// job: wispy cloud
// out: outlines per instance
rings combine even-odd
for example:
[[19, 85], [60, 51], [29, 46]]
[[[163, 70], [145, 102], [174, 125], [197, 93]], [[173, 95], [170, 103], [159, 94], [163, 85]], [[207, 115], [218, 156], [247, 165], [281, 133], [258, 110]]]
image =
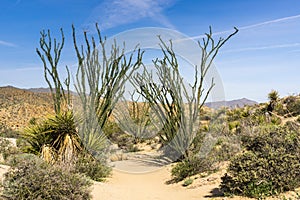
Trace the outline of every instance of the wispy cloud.
[[22, 0], [16, 0], [15, 4], [13, 5], [15, 6], [21, 3]]
[[[290, 21], [291, 20], [300, 19], [300, 15], [292, 15], [294, 16], [290, 16], [276, 19], [262, 22], [250, 25], [237, 27], [240, 30], [246, 30], [264, 26], [277, 23]], [[233, 32], [233, 29], [229, 30], [227, 30], [219, 32], [213, 33], [214, 36], [219, 35], [221, 35], [231, 33]], [[190, 37], [190, 39], [194, 39], [194, 40], [203, 38], [206, 36], [204, 35], [200, 35], [196, 36]]]
[[3, 46], [14, 47], [18, 46], [12, 43], [1, 40], [0, 41], [0, 47], [2, 45]]
[[99, 23], [101, 29], [103, 30], [115, 27], [121, 25], [132, 23], [144, 18], [150, 18], [153, 20], [158, 22], [164, 26], [168, 28], [174, 28], [173, 25], [163, 13], [164, 9], [168, 8], [175, 3], [175, 0], [106, 0], [94, 9], [91, 15], [87, 20], [85, 25], [88, 29], [97, 22]]
[[236, 49], [232, 49], [224, 51], [221, 52], [225, 53], [226, 51], [226, 53], [237, 52], [249, 51], [264, 50], [275, 49], [280, 48], [284, 48], [299, 47], [300, 45], [300, 43], [291, 43], [289, 44], [281, 44], [273, 45], [263, 46], [251, 47]]
[[24, 68], [20, 68], [14, 69], [17, 71], [41, 71], [42, 68], [40, 67], [26, 67]]
[[295, 16], [291, 16], [277, 19], [263, 22], [251, 25], [239, 27], [240, 30], [243, 30], [250, 29], [258, 27], [272, 24], [276, 23], [283, 22], [291, 20], [300, 18], [300, 15], [293, 15]]

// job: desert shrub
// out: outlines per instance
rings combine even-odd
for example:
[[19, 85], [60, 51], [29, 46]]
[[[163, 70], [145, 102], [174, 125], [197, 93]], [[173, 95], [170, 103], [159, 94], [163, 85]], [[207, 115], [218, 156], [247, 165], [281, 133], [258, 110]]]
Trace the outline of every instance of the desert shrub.
[[286, 107], [287, 110], [290, 115], [295, 116], [300, 115], [300, 98], [296, 96], [290, 96], [285, 99]]
[[201, 147], [203, 143], [205, 136], [206, 132], [208, 132], [208, 125], [206, 130], [206, 127], [204, 130], [200, 128], [198, 132], [193, 140], [192, 144], [191, 145], [190, 152], [191, 150], [192, 154], [194, 154], [198, 153], [201, 149]]
[[106, 165], [105, 161], [101, 161], [94, 158], [87, 154], [86, 155], [82, 155], [78, 156], [78, 157], [75, 164], [74, 169], [73, 169], [75, 173], [78, 173], [83, 174], [95, 181], [103, 181], [104, 178], [110, 175], [111, 169], [111, 168]]
[[123, 134], [118, 135], [114, 141], [111, 141], [115, 143], [116, 142], [120, 148], [126, 151], [130, 151], [130, 149], [133, 149], [133, 142], [134, 138], [132, 136], [125, 133]]
[[108, 139], [113, 140], [114, 140], [116, 136], [124, 133], [121, 128], [120, 128], [116, 122], [112, 121], [109, 121], [104, 125], [103, 130], [103, 131], [108, 138]]
[[126, 151], [131, 152], [137, 151], [139, 149], [135, 149], [134, 145], [133, 147], [134, 141], [134, 137], [131, 135], [124, 132], [116, 122], [114, 122], [110, 121], [106, 123], [103, 129], [104, 132], [107, 137], [108, 137], [109, 141], [113, 143], [118, 145], [118, 147]]
[[211, 115], [209, 112], [208, 114], [204, 113], [206, 114], [201, 114], [199, 118], [199, 119], [203, 121], [207, 121], [211, 120]]
[[142, 150], [140, 149], [139, 149], [137, 145], [133, 144], [128, 144], [130, 145], [127, 145], [126, 151], [129, 152], [138, 152]]
[[19, 152], [18, 148], [12, 144], [9, 140], [4, 138], [0, 138], [0, 153], [2, 156], [4, 162], [6, 162], [8, 158], [12, 155], [18, 154]]
[[214, 161], [214, 163], [220, 162], [223, 161], [227, 161], [229, 160], [239, 152], [241, 151], [240, 143], [240, 139], [237, 137], [220, 137], [216, 143], [213, 147], [211, 151], [208, 156]]
[[239, 121], [233, 121], [228, 123], [229, 129], [230, 132], [235, 133], [239, 133], [240, 131], [240, 126], [241, 126]]
[[[206, 136], [207, 132], [199, 132], [194, 139], [190, 150], [190, 157], [176, 163], [171, 172], [173, 179], [173, 181], [177, 182], [183, 180], [188, 177], [204, 172], [211, 172], [217, 170], [217, 164], [223, 161], [227, 161], [240, 151], [240, 139], [239, 137], [220, 135], [225, 131], [217, 132], [215, 133], [210, 133], [210, 136]], [[214, 125], [214, 131], [219, 130], [219, 127], [217, 130]], [[227, 126], [221, 125], [223, 127]]]
[[236, 108], [234, 109], [228, 109], [226, 112], [226, 119], [230, 122], [237, 121], [241, 119], [243, 116], [244, 118], [244, 113], [242, 108]]
[[18, 138], [19, 136], [19, 132], [8, 127], [0, 122], [0, 137], [13, 138]]
[[175, 164], [171, 171], [171, 174], [174, 182], [178, 182], [183, 180], [188, 177], [204, 172], [210, 172], [214, 170], [211, 160], [203, 157], [200, 157], [195, 155], [187, 159], [187, 158]]
[[189, 179], [186, 179], [182, 185], [182, 186], [186, 187], [192, 184], [193, 183], [193, 179], [191, 178], [187, 178]]
[[[293, 131], [294, 130], [298, 130], [299, 132], [300, 128], [300, 123], [297, 121], [287, 121], [284, 126], [287, 130]], [[300, 115], [299, 118], [300, 120]]]
[[261, 133], [255, 136], [244, 137], [243, 140], [246, 150], [244, 153], [240, 154], [233, 158], [229, 166], [228, 171], [222, 178], [221, 187], [225, 194], [232, 194], [243, 195], [251, 197], [260, 198], [271, 195], [294, 189], [300, 186], [300, 138], [299, 133], [281, 128], [277, 128], [275, 132]]
[[277, 105], [276, 103], [274, 111], [279, 115], [283, 116], [288, 113], [283, 103], [283, 101], [279, 101], [281, 102], [277, 102]]
[[61, 166], [52, 166], [35, 156], [27, 154], [28, 155], [18, 156], [13, 160], [11, 169], [5, 174], [5, 178], [3, 182], [3, 189], [2, 198], [12, 200], [49, 200], [81, 200], [91, 199], [90, 191], [89, 189], [92, 184], [89, 180], [82, 175], [76, 173], [72, 173]]
[[275, 125], [280, 125], [281, 123], [281, 119], [280, 118], [275, 116], [271, 116], [270, 122]]
[[223, 121], [219, 120], [221, 121], [215, 121], [209, 125], [208, 130], [207, 132], [214, 133], [215, 133], [219, 135], [225, 135], [230, 134], [229, 126], [227, 122]]

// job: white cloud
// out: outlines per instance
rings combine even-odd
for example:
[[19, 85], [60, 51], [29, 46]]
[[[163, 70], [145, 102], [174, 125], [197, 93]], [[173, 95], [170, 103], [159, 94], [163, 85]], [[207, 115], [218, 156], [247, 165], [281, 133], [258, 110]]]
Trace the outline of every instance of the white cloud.
[[276, 23], [283, 22], [291, 20], [300, 18], [300, 15], [293, 15], [295, 16], [291, 16], [277, 19], [263, 22], [251, 25], [239, 27], [240, 30], [250, 29], [258, 27], [272, 24]]
[[[244, 30], [256, 28], [258, 27], [262, 27], [268, 25], [282, 22], [286, 22], [292, 20], [299, 19], [300, 17], [300, 15], [293, 15], [295, 16], [290, 16], [276, 19], [267, 21], [254, 24], [245, 26], [237, 27], [240, 30]], [[219, 32], [213, 33], [214, 36], [219, 35], [221, 35], [231, 33], [235, 30], [233, 29], [229, 30], [227, 30]], [[203, 35], [194, 36], [190, 38], [195, 40], [200, 39], [205, 37], [205, 35], [201, 34]]]
[[227, 52], [225, 53], [232, 52], [238, 52], [249, 51], [264, 50], [273, 49], [282, 48], [299, 47], [300, 45], [300, 43], [291, 43], [289, 44], [281, 44], [273, 45], [263, 46], [251, 47], [236, 49], [232, 49], [224, 51], [222, 51], [222, 53]]
[[20, 68], [14, 69], [17, 71], [40, 71], [41, 69], [41, 67], [28, 67], [26, 68]]
[[94, 23], [98, 22], [101, 29], [103, 30], [115, 27], [121, 25], [132, 23], [144, 18], [150, 18], [153, 20], [158, 22], [166, 27], [171, 28], [175, 28], [172, 24], [163, 13], [164, 9], [174, 4], [175, 0], [106, 0], [94, 9], [91, 15], [88, 19], [86, 25], [89, 30], [90, 26], [94, 27]]
[[11, 47], [15, 47], [18, 46], [12, 43], [0, 40], [0, 45], [5, 46]]

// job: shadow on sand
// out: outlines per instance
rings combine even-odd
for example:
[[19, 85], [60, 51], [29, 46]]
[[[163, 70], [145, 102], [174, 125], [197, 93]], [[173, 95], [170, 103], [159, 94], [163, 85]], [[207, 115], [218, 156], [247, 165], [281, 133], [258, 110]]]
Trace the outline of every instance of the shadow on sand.
[[220, 197], [224, 197], [224, 195], [220, 188], [215, 188], [210, 191], [210, 195], [206, 195], [205, 198], [213, 198]]

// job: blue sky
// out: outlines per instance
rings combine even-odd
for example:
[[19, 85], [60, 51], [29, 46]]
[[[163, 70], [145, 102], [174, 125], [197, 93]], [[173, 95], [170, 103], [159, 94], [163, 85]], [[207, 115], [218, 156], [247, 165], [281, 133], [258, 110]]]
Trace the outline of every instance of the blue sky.
[[94, 23], [98, 21], [103, 35], [109, 37], [124, 31], [136, 28], [151, 27], [158, 27], [167, 28], [178, 31], [196, 40], [201, 38], [202, 34], [208, 31], [208, 27], [212, 26], [215, 37], [224, 37], [233, 31], [234, 26], [241, 30], [222, 48], [214, 63], [222, 80], [226, 99], [249, 98], [261, 102], [266, 101], [268, 93], [273, 89], [278, 90], [281, 96], [300, 93], [300, 0], [253, 0], [249, 1], [235, 0], [139, 0], [14, 0], [1, 0], [0, 8], [0, 86], [9, 85], [24, 88], [47, 86], [43, 78], [42, 64], [35, 51], [38, 46], [40, 30], [50, 29], [55, 37], [59, 37], [59, 29], [63, 27], [66, 38], [66, 43], [63, 51], [61, 65], [73, 65], [75, 61], [75, 55], [72, 44], [71, 31], [71, 25], [74, 24], [80, 39], [80, 34], [84, 30], [94, 34]]

